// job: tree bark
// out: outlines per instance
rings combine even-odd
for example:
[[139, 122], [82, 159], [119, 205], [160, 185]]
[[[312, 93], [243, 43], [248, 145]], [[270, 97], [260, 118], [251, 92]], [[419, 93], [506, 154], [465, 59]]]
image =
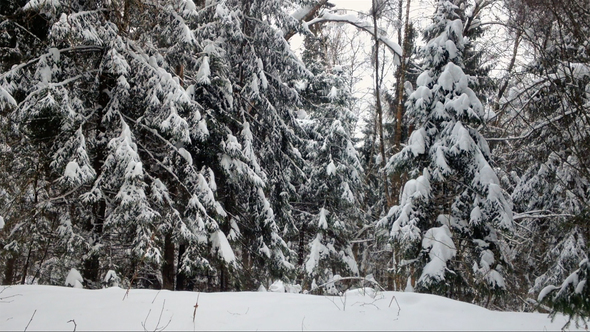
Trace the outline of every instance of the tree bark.
[[400, 68], [397, 82], [398, 86], [397, 104], [396, 115], [396, 127], [394, 139], [394, 145], [397, 152], [401, 150], [401, 145], [403, 113], [403, 104], [404, 88], [405, 74], [407, 70], [407, 51], [409, 40], [409, 16], [410, 6], [411, 0], [407, 0], [406, 9], [406, 14], [404, 28], [405, 26], [403, 45], [402, 50], [402, 54], [400, 62]]
[[28, 252], [27, 256], [23, 270], [20, 283], [24, 285], [26, 280], [27, 272], [29, 266], [31, 254], [32, 252], [32, 250], [30, 246]]
[[174, 266], [175, 246], [173, 242], [171, 233], [170, 232], [165, 235], [164, 242], [164, 251], [163, 256], [164, 262], [162, 266], [162, 270], [163, 288], [169, 290], [174, 290], [175, 273]]
[[[116, 83], [115, 79], [110, 75], [102, 72], [100, 76], [99, 93], [97, 101], [99, 108], [97, 112], [96, 119], [97, 124], [96, 137], [101, 137], [107, 131], [102, 123], [102, 119], [105, 109], [110, 101], [110, 91]], [[102, 198], [92, 206], [92, 216], [90, 216], [84, 226], [85, 230], [89, 232], [91, 241], [90, 245], [93, 245], [100, 241], [103, 231], [103, 227], [106, 216], [106, 200]], [[99, 281], [100, 265], [98, 254], [93, 253], [84, 260], [82, 274], [85, 280], [95, 283]], [[107, 146], [103, 144], [97, 146], [94, 152], [95, 157], [92, 162], [93, 169], [97, 172], [97, 179], [102, 172], [102, 168], [106, 155], [105, 150]]]
[[[175, 289], [178, 290], [187, 290], [186, 287], [187, 287], [186, 282], [186, 277], [185, 273], [184, 273], [180, 271], [176, 274], [176, 282]], [[180, 268], [181, 264], [181, 261], [183, 256], [186, 251], [186, 245], [182, 244], [179, 245], [178, 254], [178, 265]]]
[[14, 281], [14, 272], [15, 268], [16, 258], [13, 254], [11, 257], [7, 259], [6, 265], [5, 267], [3, 284], [8, 285], [12, 285]]
[[[406, 14], [404, 28], [404, 37], [403, 41], [402, 52], [397, 80], [398, 90], [397, 94], [396, 121], [396, 125], [394, 137], [394, 153], [401, 151], [402, 128], [404, 109], [403, 104], [405, 75], [407, 70], [407, 53], [409, 46], [410, 29], [409, 28], [409, 13], [411, 0], [407, 0], [406, 7]], [[392, 178], [392, 186], [395, 191], [399, 192], [402, 188], [401, 174], [395, 173]], [[399, 202], [399, 195], [391, 197], [391, 204], [396, 206]], [[402, 9], [400, 0], [400, 17]], [[401, 39], [401, 29], [399, 32]]]

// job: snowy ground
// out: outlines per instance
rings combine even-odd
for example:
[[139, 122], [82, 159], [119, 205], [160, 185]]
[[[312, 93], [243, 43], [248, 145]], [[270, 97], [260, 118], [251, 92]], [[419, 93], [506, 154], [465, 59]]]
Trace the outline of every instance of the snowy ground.
[[[553, 322], [544, 314], [501, 312], [490, 311], [480, 307], [436, 296], [415, 293], [381, 292], [375, 295], [371, 292], [351, 291], [341, 297], [331, 297], [284, 293], [260, 292], [214, 293], [178, 292], [147, 290], [131, 290], [127, 298], [123, 300], [126, 290], [119, 288], [111, 288], [100, 290], [89, 290], [50, 286], [36, 286], [22, 286], [0, 287], [0, 321], [0, 330], [24, 331], [49, 330], [72, 331], [101, 330], [193, 331], [212, 330], [378, 330], [533, 330], [540, 331], [561, 329], [566, 319], [560, 315]], [[193, 315], [198, 297], [198, 306], [193, 323]]]

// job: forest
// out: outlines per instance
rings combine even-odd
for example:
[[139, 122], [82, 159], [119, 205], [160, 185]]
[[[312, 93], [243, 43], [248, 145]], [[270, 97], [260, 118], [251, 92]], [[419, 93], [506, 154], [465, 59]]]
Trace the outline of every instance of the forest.
[[28, 284], [63, 285], [72, 268], [80, 272], [84, 288], [96, 289], [117, 283], [126, 288], [213, 291], [250, 291], [270, 286], [276, 280], [313, 294], [339, 291], [366, 282], [380, 285], [383, 289], [436, 294], [497, 310], [561, 312], [576, 320], [590, 317], [589, 255], [590, 223], [590, 2], [583, 0], [371, 0], [366, 12], [345, 11], [327, 0], [1, 0], [0, 5], [0, 285]]

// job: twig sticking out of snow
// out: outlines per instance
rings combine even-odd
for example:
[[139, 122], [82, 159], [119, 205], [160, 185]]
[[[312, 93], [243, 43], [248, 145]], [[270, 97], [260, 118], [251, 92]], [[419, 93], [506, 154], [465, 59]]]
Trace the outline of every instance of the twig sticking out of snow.
[[155, 301], [161, 290], [158, 290], [158, 291], [154, 297], [153, 301], [151, 303], [153, 304]]
[[[4, 300], [9, 299], [18, 296], [22, 296], [22, 294], [15, 294], [13, 295], [6, 296], [4, 297], [0, 297], [0, 303], [9, 303], [13, 301], [14, 300], [6, 301]], [[1, 294], [7, 289], [11, 287], [6, 286], [8, 287], [2, 287], [4, 288], [0, 291], [0, 295]]]
[[195, 323], [195, 319], [197, 310], [199, 305], [198, 304], [199, 299], [200, 295], [200, 293], [198, 293], [197, 299], [196, 303], [194, 307], [193, 318], [193, 323]]
[[370, 305], [374, 307], [378, 310], [380, 310], [380, 309], [377, 305], [376, 306], [374, 302], [378, 300], [374, 300], [374, 301], [370, 303], [364, 302], [357, 302], [352, 305], [353, 306], [357, 304], [358, 303], [359, 305], [364, 307], [365, 306]]
[[391, 306], [391, 305], [395, 299], [395, 301], [398, 307], [398, 312], [397, 314], [398, 318], [401, 310], [401, 308], [399, 304], [399, 303], [396, 298], [395, 295], [393, 295], [389, 305], [390, 308]]
[[143, 323], [142, 321], [142, 326], [144, 329], [144, 331], [147, 331], [146, 327], [145, 327], [147, 320], [148, 319], [150, 314], [151, 314], [151, 309], [149, 309], [149, 310], [144, 321]]
[[339, 297], [343, 306], [342, 308], [335, 302], [334, 297], [330, 297], [326, 296], [324, 297], [328, 299], [341, 311], [345, 311], [346, 305], [346, 293], [345, 293]]
[[76, 332], [77, 326], [77, 325], [74, 319], [70, 320], [66, 323], [72, 323], [74, 324], [74, 328], [73, 332]]
[[[162, 326], [160, 326], [161, 320], [165, 306], [165, 304], [166, 300], [164, 300], [158, 320], [154, 329], [153, 332], [160, 332], [166, 329], [169, 325], [171, 323], [172, 317], [169, 320], [166, 325]], [[145, 332], [146, 331], [147, 332], [146, 323], [148, 318], [151, 313], [151, 309], [150, 309], [145, 319], [141, 324]]]
[[37, 310], [35, 310], [30, 319], [24, 330], [24, 332], [26, 332], [35, 315]]
[[160, 329], [157, 327], [160, 326], [160, 323], [162, 316], [165, 305], [165, 301], [164, 299], [163, 304], [158, 320], [158, 321], [154, 330], [155, 331], [162, 331], [170, 324], [171, 320], [171, 317], [170, 319], [166, 325]]
[[377, 286], [381, 291], [385, 291], [385, 289], [375, 280], [371, 278], [359, 277], [342, 277], [338, 276], [338, 277], [335, 276], [333, 280], [317, 286], [316, 288], [320, 288], [324, 287], [329, 284], [335, 282], [349, 280], [356, 280], [365, 281]]

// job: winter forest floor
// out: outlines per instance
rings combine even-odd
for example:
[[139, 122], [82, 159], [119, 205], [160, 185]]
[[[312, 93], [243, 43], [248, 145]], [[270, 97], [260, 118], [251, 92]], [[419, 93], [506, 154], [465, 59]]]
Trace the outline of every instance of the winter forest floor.
[[[108, 330], [176, 331], [231, 330], [406, 330], [472, 330], [520, 330], [537, 331], [560, 330], [566, 321], [565, 316], [557, 316], [553, 322], [546, 314], [533, 313], [499, 312], [433, 295], [397, 292], [380, 292], [376, 294], [370, 289], [348, 291], [345, 296], [319, 296], [287, 293], [255, 292], [214, 293], [178, 292], [132, 289], [124, 300], [126, 290], [116, 287], [99, 290], [90, 290], [51, 286], [20, 286], [0, 287], [0, 330], [20, 331], [55, 330], [65, 331]], [[195, 315], [195, 305], [198, 300], [198, 307]], [[572, 323], [571, 330], [577, 329]]]

